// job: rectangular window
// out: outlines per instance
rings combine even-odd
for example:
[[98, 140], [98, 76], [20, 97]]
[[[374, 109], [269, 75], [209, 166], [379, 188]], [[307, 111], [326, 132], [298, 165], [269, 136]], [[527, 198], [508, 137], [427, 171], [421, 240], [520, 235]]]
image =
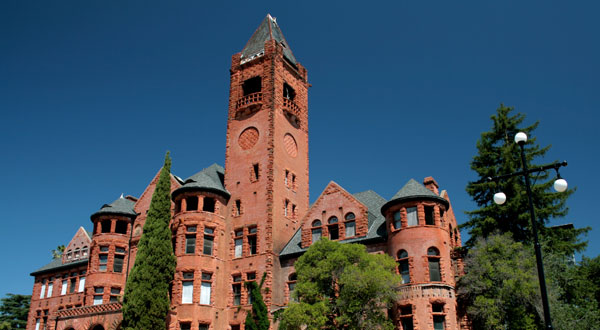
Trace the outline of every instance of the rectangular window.
[[322, 229], [320, 228], [314, 228], [316, 229], [312, 229], [312, 243], [313, 243], [317, 241], [322, 238], [321, 237]]
[[196, 237], [195, 235], [186, 235], [186, 244], [185, 253], [188, 254], [193, 254], [195, 253]]
[[213, 253], [214, 233], [214, 229], [212, 228], [206, 228], [204, 229], [204, 233], [203, 254], [206, 255], [212, 255]]
[[347, 221], [349, 222], [345, 222], [345, 237], [352, 237], [356, 235], [355, 222], [356, 221]]
[[42, 285], [41, 288], [40, 295], [40, 299], [44, 298], [46, 287], [46, 280], [44, 280]]
[[193, 281], [183, 281], [182, 284], [183, 289], [182, 290], [182, 304], [191, 304], [193, 301]]
[[292, 174], [292, 179], [291, 186], [292, 190], [295, 190], [296, 188], [296, 178], [295, 174]]
[[111, 296], [110, 297], [110, 301], [111, 303], [115, 303], [119, 301], [119, 297], [121, 289], [119, 288], [113, 287], [110, 292]]
[[241, 214], [241, 200], [236, 200], [235, 203], [235, 216], [240, 216]]
[[426, 225], [435, 225], [434, 218], [434, 208], [431, 206], [426, 206], [424, 207], [425, 215], [425, 219]]
[[93, 297], [93, 305], [101, 305], [103, 302], [103, 296], [104, 288], [102, 287], [94, 287], [94, 291], [95, 295]]
[[289, 172], [290, 171], [286, 170], [285, 171], [284, 183], [286, 187], [289, 187], [288, 182]]
[[439, 258], [429, 258], [429, 267], [430, 281], [434, 281], [438, 282], [441, 281], [440, 262]]
[[207, 330], [209, 329], [209, 325], [207, 324], [199, 324], [198, 330]]
[[124, 255], [115, 255], [114, 258], [113, 268], [113, 272], [120, 273], [121, 273], [123, 269], [124, 259]]
[[406, 209], [407, 211], [407, 225], [410, 226], [417, 226], [418, 224], [418, 217], [417, 208], [415, 207], [411, 207]]
[[81, 278], [80, 276], [79, 283], [78, 292], [82, 292], [84, 291], [85, 283], [85, 279], [86, 279], [83, 275]]
[[109, 251], [109, 247], [107, 246], [100, 246], [100, 252], [107, 252]]
[[399, 261], [399, 268], [401, 276], [402, 281], [401, 282], [402, 284], [406, 284], [410, 283], [410, 276], [409, 267], [409, 263], [407, 259], [405, 259]]
[[203, 273], [202, 276], [203, 282], [202, 280], [201, 289], [200, 304], [206, 305], [210, 305], [211, 297], [211, 284], [213, 283], [205, 281], [206, 280], [210, 280], [212, 276], [212, 274], [207, 273]]
[[116, 222], [115, 233], [123, 234], [126, 234], [127, 232], [128, 223], [125, 221], [119, 220]]
[[189, 323], [180, 323], [180, 330], [191, 330], [191, 324]]
[[99, 271], [106, 271], [107, 269], [108, 258], [108, 254], [99, 254]]
[[101, 232], [104, 233], [110, 233], [111, 231], [111, 220], [103, 220], [101, 223]]
[[412, 317], [402, 317], [401, 320], [402, 330], [414, 330]]
[[238, 306], [241, 305], [241, 294], [242, 296], [241, 289], [241, 284], [239, 283], [235, 283], [232, 285], [233, 297], [233, 304], [234, 306]]
[[401, 214], [399, 210], [395, 212], [394, 211], [393, 217], [394, 225], [394, 229], [397, 230], [401, 228]]
[[236, 238], [235, 241], [235, 246], [234, 257], [237, 258], [242, 257], [243, 245], [243, 239], [241, 238]]
[[[48, 287], [47, 297], [51, 297], [53, 292], [52, 293], [53, 289], [53, 283], [51, 282], [49, 282]], [[50, 281], [53, 281], [53, 278], [51, 278]]]
[[61, 295], [65, 295], [67, 293], [68, 281], [66, 280], [62, 280]]
[[286, 199], [284, 205], [284, 216], [286, 216], [287, 218], [288, 214], [289, 204], [289, 200]]
[[445, 328], [445, 317], [442, 315], [435, 315], [433, 316], [434, 324], [434, 330], [444, 330]]
[[330, 240], [335, 240], [339, 239], [339, 234], [338, 225], [336, 224], [332, 225], [330, 225], [328, 226], [329, 236]]
[[250, 255], [254, 255], [257, 254], [257, 239], [256, 235], [250, 235], [247, 237], [248, 241]]
[[35, 330], [39, 330], [40, 328], [40, 320], [38, 317], [36, 320]]
[[186, 211], [194, 211], [198, 210], [198, 197], [196, 196], [186, 197]]
[[69, 293], [73, 293], [75, 292], [76, 282], [76, 278], [74, 277], [70, 279], [70, 282]]
[[215, 199], [213, 198], [205, 197], [204, 200], [203, 207], [203, 211], [215, 213]]
[[257, 163], [253, 165], [254, 181], [258, 180], [259, 178], [259, 164]]

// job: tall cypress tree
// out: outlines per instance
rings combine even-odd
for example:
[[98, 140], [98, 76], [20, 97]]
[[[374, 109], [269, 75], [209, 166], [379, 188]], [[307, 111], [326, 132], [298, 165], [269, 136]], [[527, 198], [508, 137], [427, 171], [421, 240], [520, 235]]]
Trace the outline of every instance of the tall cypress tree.
[[138, 249], [134, 266], [128, 279], [123, 300], [123, 319], [122, 328], [128, 330], [164, 330], [166, 326], [166, 318], [170, 307], [169, 288], [173, 279], [176, 263], [172, 245], [172, 235], [169, 226], [171, 215], [170, 184], [170, 174], [171, 160], [167, 151], [164, 164], [154, 191], [141, 238], [138, 245]]
[[[533, 132], [540, 122], [527, 126], [522, 126], [526, 116], [520, 113], [512, 114], [514, 108], [501, 105], [491, 119], [493, 124], [491, 131], [483, 132], [477, 143], [478, 154], [474, 156], [470, 167], [478, 174], [478, 180], [469, 183], [466, 189], [469, 194], [477, 204], [479, 208], [473, 211], [467, 212], [469, 220], [461, 226], [469, 229], [471, 236], [466, 246], [473, 246], [478, 238], [485, 238], [495, 231], [503, 233], [510, 232], [515, 240], [526, 243], [532, 241], [532, 235], [526, 190], [523, 178], [520, 176], [499, 182], [484, 182], [478, 183], [481, 179], [515, 172], [522, 169], [520, 154], [520, 148], [514, 141], [515, 134], [523, 130], [528, 136], [528, 140], [525, 145], [526, 160], [530, 169], [540, 165], [535, 162], [547, 153], [550, 146], [540, 147]], [[536, 218], [541, 234], [547, 238], [553, 233], [542, 226], [552, 218], [564, 217], [568, 211], [565, 202], [574, 190], [570, 189], [562, 193], [551, 190], [555, 177], [553, 171], [532, 175], [532, 192]], [[579, 234], [587, 232], [589, 228], [575, 229], [575, 234], [571, 235], [570, 250], [582, 250], [586, 244], [578, 241]], [[493, 201], [493, 194], [499, 191], [505, 192], [507, 199], [506, 203], [502, 205], [496, 205]]]
[[268, 318], [268, 311], [263, 299], [261, 292], [266, 276], [264, 272], [260, 285], [257, 285], [256, 282], [246, 282], [246, 288], [250, 295], [252, 302], [252, 309], [247, 313], [245, 323], [245, 330], [268, 330], [269, 328], [270, 322]]

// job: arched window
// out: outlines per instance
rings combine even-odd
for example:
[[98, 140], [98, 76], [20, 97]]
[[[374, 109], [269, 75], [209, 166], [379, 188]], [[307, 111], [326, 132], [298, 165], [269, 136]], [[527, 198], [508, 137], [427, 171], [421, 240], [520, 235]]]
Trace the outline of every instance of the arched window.
[[345, 215], [345, 236], [346, 238], [355, 236], [356, 235], [355, 214], [351, 212], [350, 212]]
[[408, 253], [404, 250], [400, 250], [399, 252], [398, 250], [397, 256], [398, 270], [401, 276], [402, 282], [400, 283], [405, 284], [411, 283], [410, 282], [409, 261], [408, 257]]
[[311, 231], [312, 233], [312, 244], [320, 239], [321, 239], [322, 230], [321, 225], [321, 221], [319, 220], [314, 220], [312, 224], [312, 228], [313, 227]]
[[329, 237], [331, 240], [335, 240], [339, 239], [338, 220], [338, 218], [334, 216], [330, 218], [329, 217], [328, 224]]
[[72, 257], [72, 252], [71, 250], [67, 250], [66, 255], [67, 259], [71, 259]]
[[76, 248], [74, 251], [74, 258], [76, 259], [80, 257], [80, 252], [79, 248]]
[[430, 281], [437, 282], [441, 281], [440, 257], [440, 254], [438, 249], [434, 247], [430, 247], [427, 251], [429, 266], [429, 273]]
[[81, 252], [82, 257], [87, 257], [88, 253], [88, 248], [89, 247], [86, 246], [82, 247]]

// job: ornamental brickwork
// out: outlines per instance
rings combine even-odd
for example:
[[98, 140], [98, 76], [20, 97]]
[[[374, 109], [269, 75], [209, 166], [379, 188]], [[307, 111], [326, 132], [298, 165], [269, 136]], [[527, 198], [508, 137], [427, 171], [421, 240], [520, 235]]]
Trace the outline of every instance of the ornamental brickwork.
[[[309, 203], [308, 113], [308, 71], [296, 60], [275, 19], [268, 14], [241, 52], [232, 56], [230, 71], [230, 87], [224, 168], [215, 164], [185, 179], [171, 174], [172, 217], [170, 225], [177, 264], [171, 289], [171, 309], [164, 323], [169, 330], [241, 329], [251, 302], [244, 283], [265, 278], [263, 297], [271, 315], [289, 304], [296, 282], [294, 263], [316, 240], [325, 238], [342, 242], [365, 244], [369, 253], [389, 254], [399, 262], [397, 271], [403, 282], [399, 289], [400, 298], [389, 314], [398, 329], [469, 329], [468, 322], [456, 301], [456, 279], [463, 270], [460, 235], [448, 196], [431, 176], [421, 183], [411, 180], [389, 201], [372, 191], [351, 194], [335, 182], [330, 182], [313, 204]], [[122, 322], [121, 303], [127, 278], [134, 263], [139, 242], [157, 180], [157, 173], [140, 197], [123, 196], [91, 215], [93, 230], [90, 234], [80, 228], [68, 246], [64, 256], [32, 273], [35, 278], [27, 330], [118, 330]]]

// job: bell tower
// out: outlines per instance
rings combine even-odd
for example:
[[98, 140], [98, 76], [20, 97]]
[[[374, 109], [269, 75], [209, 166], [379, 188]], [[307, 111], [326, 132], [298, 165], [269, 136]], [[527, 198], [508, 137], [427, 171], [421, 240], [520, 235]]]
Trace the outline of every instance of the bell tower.
[[233, 241], [231, 271], [243, 273], [247, 270], [256, 271], [257, 276], [267, 273], [266, 285], [271, 287], [264, 297], [268, 306], [285, 304], [283, 293], [285, 280], [281, 279], [278, 254], [298, 229], [301, 217], [309, 207], [308, 174], [308, 92], [307, 71], [295, 58], [275, 18], [267, 14], [241, 52], [232, 56], [230, 75], [230, 87], [225, 166], [225, 185], [231, 196], [229, 201], [231, 233]]

